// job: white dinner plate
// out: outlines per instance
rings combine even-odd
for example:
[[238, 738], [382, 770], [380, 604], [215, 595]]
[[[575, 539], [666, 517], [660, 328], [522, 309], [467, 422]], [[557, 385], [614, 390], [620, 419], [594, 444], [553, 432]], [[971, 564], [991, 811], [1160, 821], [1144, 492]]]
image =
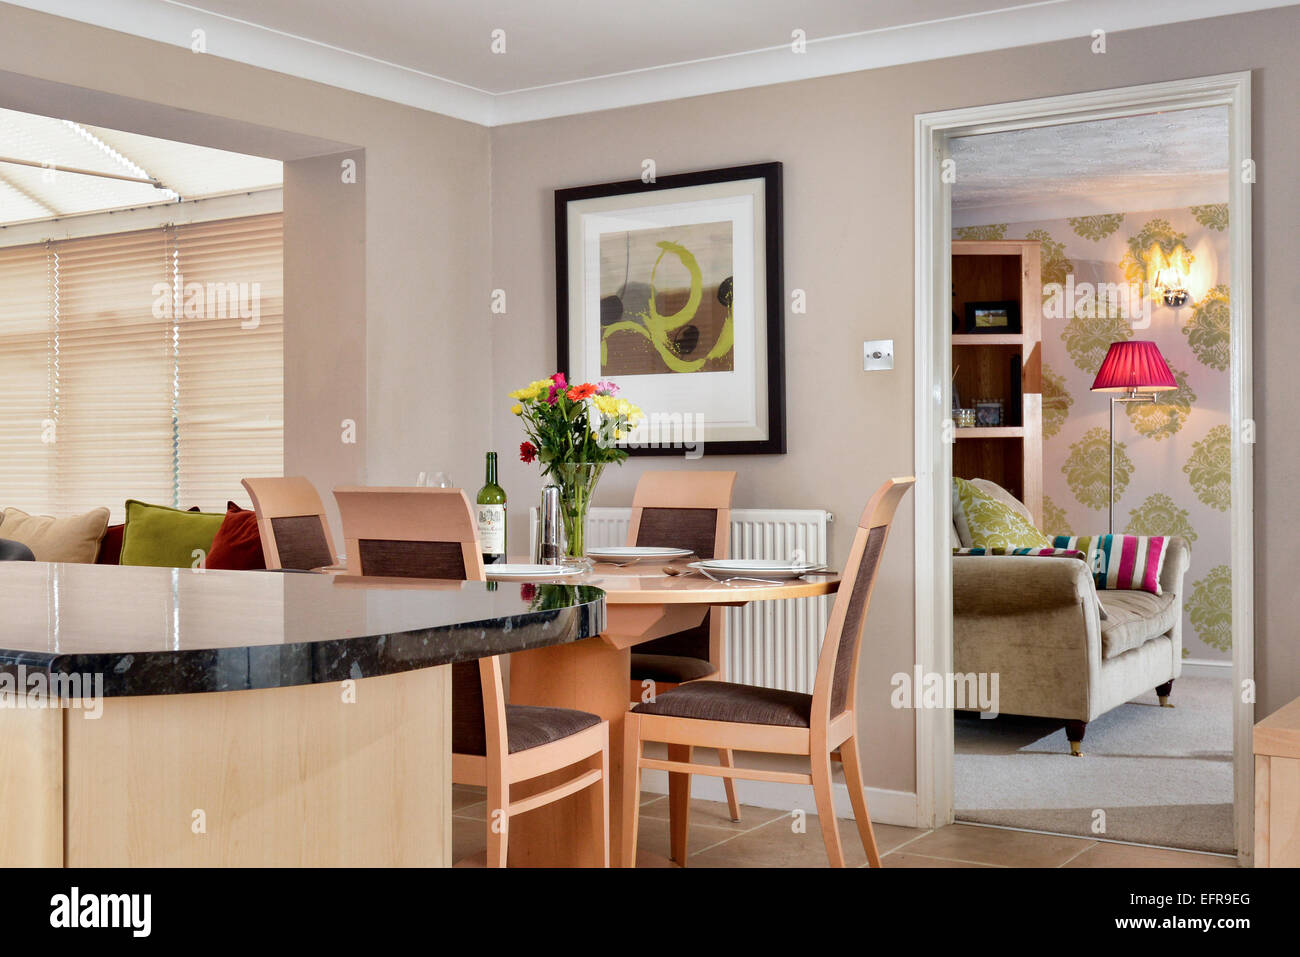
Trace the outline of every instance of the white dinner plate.
[[688, 556], [694, 553], [690, 549], [661, 547], [637, 546], [612, 546], [587, 549], [586, 556], [601, 561], [624, 563], [631, 563], [641, 561], [665, 561]]
[[549, 579], [582, 575], [587, 569], [583, 567], [537, 564], [521, 564], [497, 563], [484, 566], [488, 580], [526, 580]]
[[778, 580], [792, 579], [815, 572], [824, 570], [826, 566], [817, 563], [751, 559], [715, 559], [691, 563], [691, 567], [713, 576], [724, 577], [738, 576]]

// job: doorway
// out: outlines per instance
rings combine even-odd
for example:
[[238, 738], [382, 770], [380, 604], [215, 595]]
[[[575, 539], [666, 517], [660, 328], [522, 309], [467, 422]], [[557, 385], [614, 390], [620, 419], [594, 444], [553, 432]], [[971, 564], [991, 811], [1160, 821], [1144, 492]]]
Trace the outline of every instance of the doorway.
[[[920, 115], [916, 120], [916, 466], [918, 482], [916, 536], [917, 660], [928, 672], [953, 673], [951, 497], [955, 439], [952, 413], [953, 186], [960, 175], [960, 140], [1006, 133], [1031, 138], [1036, 130], [1093, 122], [1143, 122], [1131, 118], [1185, 111], [1214, 111], [1226, 115], [1228, 166], [1225, 272], [1231, 277], [1233, 294], [1224, 307], [1229, 321], [1223, 438], [1230, 452], [1230, 509], [1222, 535], [1227, 546], [1211, 564], [1226, 556], [1231, 578], [1231, 748], [1235, 846], [1243, 863], [1249, 863], [1252, 849], [1253, 772], [1250, 740], [1254, 706], [1249, 678], [1253, 675], [1251, 530], [1250, 223], [1249, 188], [1254, 175], [1250, 162], [1249, 75], [1244, 73]], [[951, 711], [917, 711], [917, 793], [921, 820], [938, 826], [954, 820], [954, 723]], [[1117, 514], [1116, 533], [1126, 530]]]

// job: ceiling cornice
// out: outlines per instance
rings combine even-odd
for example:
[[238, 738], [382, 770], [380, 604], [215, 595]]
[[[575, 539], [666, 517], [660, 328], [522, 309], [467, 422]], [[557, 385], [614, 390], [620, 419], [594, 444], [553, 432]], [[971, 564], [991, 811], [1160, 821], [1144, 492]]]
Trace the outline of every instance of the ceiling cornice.
[[1292, 5], [1294, 0], [1119, 0], [1041, 0], [996, 11], [808, 41], [806, 53], [796, 54], [787, 45], [736, 54], [495, 94], [442, 77], [243, 21], [212, 14], [173, 0], [5, 0], [11, 4], [189, 49], [193, 29], [204, 29], [208, 54], [488, 126], [508, 124], [702, 95], [1068, 39], [1089, 42], [1093, 29], [1115, 32]]

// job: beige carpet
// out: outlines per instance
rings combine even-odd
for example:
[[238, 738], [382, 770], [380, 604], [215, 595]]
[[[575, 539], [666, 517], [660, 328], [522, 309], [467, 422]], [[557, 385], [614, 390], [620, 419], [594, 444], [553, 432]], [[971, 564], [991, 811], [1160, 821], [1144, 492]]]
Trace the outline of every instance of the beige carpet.
[[[986, 721], [959, 713], [956, 721], [955, 798], [956, 820], [1025, 828], [1063, 834], [1224, 853], [1234, 852], [1232, 813], [1231, 679], [1178, 678], [1171, 699], [1176, 708], [1159, 708], [1154, 691], [1110, 711], [1088, 725], [1081, 758], [1070, 757], [1063, 722], [1009, 715]], [[1098, 808], [1105, 812], [1104, 832], [1094, 828]]]

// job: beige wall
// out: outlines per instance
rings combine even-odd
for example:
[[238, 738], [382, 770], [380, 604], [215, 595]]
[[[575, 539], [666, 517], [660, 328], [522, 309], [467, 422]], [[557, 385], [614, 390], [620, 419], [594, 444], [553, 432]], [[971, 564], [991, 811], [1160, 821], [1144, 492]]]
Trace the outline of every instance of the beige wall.
[[[1300, 11], [1290, 9], [1111, 35], [1106, 55], [1091, 54], [1090, 38], [498, 128], [492, 131], [493, 285], [508, 290], [509, 315], [493, 321], [493, 435], [507, 462], [502, 479], [516, 505], [515, 541], [527, 531], [518, 521], [540, 485], [535, 467], [524, 467], [510, 454], [520, 438], [503, 393], [550, 370], [555, 361], [552, 189], [639, 177], [642, 158], [654, 158], [659, 174], [773, 160], [785, 163], [785, 286], [807, 290], [808, 314], [786, 317], [789, 447], [787, 456], [708, 458], [684, 466], [738, 468], [737, 505], [827, 506], [836, 513], [835, 557], [842, 559], [849, 545], [848, 529], [873, 488], [886, 477], [912, 470], [913, 306], [913, 116], [921, 112], [1249, 69], [1253, 70], [1255, 151], [1260, 171], [1254, 207], [1256, 412], [1260, 439], [1256, 455], [1258, 509], [1272, 521], [1257, 523], [1257, 552], [1275, 558], [1257, 563], [1260, 715], [1300, 694], [1300, 646], [1291, 623], [1300, 619], [1295, 552], [1283, 539], [1300, 509], [1292, 413], [1300, 404], [1300, 380], [1288, 370], [1300, 347], [1300, 325], [1291, 316], [1297, 298], [1297, 186], [1292, 167], [1300, 142], [1294, 99], [1300, 73], [1291, 38], [1300, 33]], [[906, 509], [889, 549], [869, 624], [860, 704], [870, 785], [907, 790], [914, 788], [912, 715], [888, 707], [889, 676], [910, 667], [913, 658], [911, 509]], [[670, 461], [638, 459], [602, 478], [597, 504], [626, 502], [641, 470]], [[894, 338], [895, 370], [865, 374], [860, 367], [862, 339]], [[1223, 559], [1207, 555], [1201, 571]]]
[[[361, 483], [365, 475], [368, 423], [366, 412], [366, 363], [357, 360], [366, 354], [366, 203], [365, 150], [357, 150], [291, 161], [284, 164], [284, 256], [286, 313], [285, 338], [285, 411], [284, 454], [286, 474], [308, 475], [320, 490]], [[336, 547], [342, 549], [341, 527], [332, 495], [324, 494], [325, 505], [334, 527]], [[356, 182], [344, 182], [343, 163], [349, 160], [356, 164]], [[344, 421], [355, 421], [356, 443], [344, 443]]]
[[[434, 463], [466, 483], [477, 474], [489, 421], [486, 399], [488, 328], [486, 324], [489, 244], [489, 131], [476, 125], [222, 59], [0, 4], [0, 65], [11, 73], [86, 89], [41, 93], [64, 117], [189, 141], [206, 136], [206, 145], [270, 154], [291, 133], [297, 153], [332, 152], [344, 144], [360, 147], [364, 182], [353, 188], [341, 183], [338, 155], [286, 162], [286, 471], [307, 473], [324, 490], [339, 482], [408, 483]], [[342, 444], [340, 423], [346, 416], [359, 424], [357, 445]], [[0, 105], [33, 108], [7, 86], [0, 87]]]

